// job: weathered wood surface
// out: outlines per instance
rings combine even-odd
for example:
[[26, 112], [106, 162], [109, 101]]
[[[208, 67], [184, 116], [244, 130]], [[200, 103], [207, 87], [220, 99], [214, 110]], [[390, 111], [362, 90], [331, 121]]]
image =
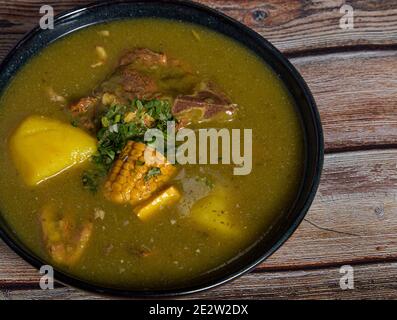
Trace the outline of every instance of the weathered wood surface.
[[318, 105], [323, 125], [326, 149], [327, 152], [365, 147], [382, 146], [392, 146], [397, 144], [397, 50], [389, 51], [366, 51], [328, 54], [295, 58], [290, 60], [301, 73], [308, 84]]
[[[353, 30], [345, 30], [340, 28], [340, 18], [344, 15], [340, 11], [341, 6], [347, 1], [341, 0], [307, 1], [298, 0], [199, 0], [198, 2], [211, 6], [248, 25], [274, 43], [277, 47], [285, 52], [294, 54], [311, 50], [320, 50], [344, 47], [355, 47], [364, 45], [381, 46], [396, 45], [397, 37], [397, 0], [384, 1], [372, 0], [353, 0], [347, 2], [354, 8], [355, 25]], [[38, 24], [39, 8], [44, 4], [52, 5], [57, 13], [72, 8], [77, 5], [81, 6], [94, 2], [90, 0], [64, 0], [60, 1], [26, 0], [0, 0], [0, 29], [2, 33], [24, 33]], [[13, 43], [11, 40], [8, 45], [1, 48], [1, 55], [9, 50]]]
[[357, 264], [361, 262], [368, 262], [397, 260], [397, 149], [392, 150], [378, 150], [330, 154], [326, 156], [322, 180], [317, 196], [306, 218], [296, 232], [278, 252], [261, 266], [261, 268], [280, 269], [295, 269], [313, 267], [321, 267], [326, 265]]
[[[347, 298], [397, 298], [397, 67], [397, 1], [355, 0], [348, 3], [354, 7], [355, 27], [352, 31], [339, 28], [340, 8], [346, 1], [338, 0], [310, 1], [287, 0], [200, 0], [200, 2], [218, 9], [252, 27], [263, 35], [289, 56], [310, 86], [320, 110], [324, 128], [327, 154], [323, 176], [318, 195], [309, 213], [296, 232], [280, 250], [252, 273], [225, 286], [189, 298]], [[81, 299], [104, 298], [61, 286], [53, 291], [38, 290], [38, 274], [0, 241], [0, 299]], [[45, 1], [38, 0], [0, 0], [0, 61], [22, 35], [38, 23], [40, 5], [52, 4], [57, 12], [93, 1], [80, 0]], [[355, 290], [342, 291], [339, 286], [339, 267], [345, 263], [355, 267]]]

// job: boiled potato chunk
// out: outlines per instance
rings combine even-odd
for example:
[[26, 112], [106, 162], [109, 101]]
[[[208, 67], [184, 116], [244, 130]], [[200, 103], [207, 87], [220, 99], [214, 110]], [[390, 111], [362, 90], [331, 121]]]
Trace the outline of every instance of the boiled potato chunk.
[[27, 118], [21, 123], [10, 139], [10, 149], [13, 160], [18, 171], [27, 185], [33, 186], [73, 166], [86, 160], [96, 152], [96, 139], [92, 137], [80, 129], [68, 124], [56, 120], [34, 115]]
[[141, 220], [145, 220], [149, 218], [154, 214], [159, 211], [166, 207], [170, 206], [176, 203], [181, 198], [181, 194], [176, 187], [172, 186], [162, 192], [153, 199], [146, 204], [135, 208], [134, 211]]
[[227, 201], [223, 193], [218, 193], [216, 192], [197, 201], [193, 207], [191, 212], [191, 216], [195, 224], [203, 230], [211, 234], [216, 234], [221, 236], [232, 237], [240, 235], [239, 229], [234, 224], [230, 216], [230, 212], [228, 209]]

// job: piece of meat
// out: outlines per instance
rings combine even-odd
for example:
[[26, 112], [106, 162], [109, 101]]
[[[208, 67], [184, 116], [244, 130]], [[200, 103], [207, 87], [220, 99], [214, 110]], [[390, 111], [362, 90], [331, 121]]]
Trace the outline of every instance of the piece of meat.
[[186, 126], [190, 124], [195, 124], [204, 122], [215, 121], [226, 122], [231, 120], [235, 117], [237, 110], [237, 105], [232, 103], [230, 99], [219, 89], [215, 87], [214, 83], [208, 82], [210, 83], [203, 83], [198, 91], [192, 95], [180, 95], [175, 99], [172, 110], [173, 115], [177, 118], [180, 123], [179, 128]]
[[153, 98], [159, 95], [158, 87], [154, 79], [149, 76], [143, 74], [133, 69], [126, 69], [122, 71], [122, 79], [121, 83], [123, 87], [123, 89], [127, 92], [127, 96], [131, 99], [135, 98], [148, 100]]
[[166, 99], [173, 102], [173, 113], [181, 123], [179, 127], [194, 123], [206, 122], [214, 120], [228, 121], [234, 118], [237, 108], [224, 93], [211, 82], [200, 82], [197, 73], [193, 72], [188, 65], [179, 60], [168, 57], [163, 53], [159, 53], [143, 48], [138, 48], [126, 53], [120, 60], [119, 65], [111, 76], [95, 89], [92, 96], [83, 98], [68, 108], [74, 119], [78, 120], [77, 125], [94, 133], [99, 129], [101, 113], [109, 106], [113, 104], [128, 104], [136, 98], [141, 100]]
[[137, 64], [141, 66], [152, 67], [155, 65], [167, 65], [167, 56], [162, 53], [157, 53], [146, 48], [139, 48], [132, 51], [126, 53], [120, 60], [119, 66], [122, 66], [134, 64]]
[[92, 111], [94, 107], [98, 100], [97, 98], [90, 97], [86, 97], [81, 99], [76, 103], [71, 105], [70, 106], [69, 108], [73, 116], [74, 115], [78, 115], [85, 114]]
[[84, 97], [75, 103], [70, 105], [68, 108], [73, 118], [78, 126], [91, 132], [95, 132], [97, 125], [96, 112], [97, 114], [97, 107], [99, 100], [98, 98], [90, 97]]
[[75, 264], [79, 261], [88, 245], [93, 229], [93, 223], [89, 221], [86, 222], [77, 227], [74, 219], [69, 214], [58, 216], [59, 214], [53, 204], [50, 204], [43, 207], [40, 215], [40, 219], [43, 235], [44, 244], [49, 254], [55, 263], [67, 266], [71, 266]]
[[159, 72], [153, 69], [154, 66], [161, 66], [164, 70], [167, 69], [167, 58], [165, 54], [154, 52], [148, 49], [142, 49], [140, 48], [126, 53], [120, 60], [120, 64], [112, 75], [95, 89], [92, 96], [84, 97], [72, 104], [67, 108], [78, 126], [91, 132], [95, 133], [100, 122], [101, 111], [105, 110], [108, 106], [116, 103], [121, 104], [127, 104], [136, 98], [141, 99], [148, 100], [160, 97], [161, 93], [158, 84]]

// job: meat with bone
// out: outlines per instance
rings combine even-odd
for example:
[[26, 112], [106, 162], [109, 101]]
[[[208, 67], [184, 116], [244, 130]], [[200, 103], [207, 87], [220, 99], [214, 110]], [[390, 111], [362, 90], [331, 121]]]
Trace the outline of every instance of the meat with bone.
[[191, 124], [215, 120], [220, 121], [230, 121], [235, 115], [237, 108], [223, 92], [210, 81], [201, 81], [196, 73], [191, 70], [190, 66], [176, 59], [170, 58], [162, 53], [157, 53], [145, 48], [139, 48], [128, 52], [122, 56], [114, 73], [95, 89], [92, 96], [86, 97], [69, 106], [69, 110], [79, 126], [94, 133], [98, 126], [100, 116], [109, 105], [116, 104], [128, 104], [135, 99], [145, 100], [158, 99], [166, 99], [173, 103], [172, 110], [177, 119], [181, 122], [179, 127]]
[[190, 124], [208, 122], [216, 120], [216, 121], [225, 122], [233, 120], [237, 111], [237, 105], [232, 103], [230, 99], [218, 88], [213, 83], [209, 82], [207, 83], [202, 83], [201, 87], [194, 95], [181, 95], [176, 98], [173, 105], [172, 112], [181, 124], [180, 127], [186, 126]]

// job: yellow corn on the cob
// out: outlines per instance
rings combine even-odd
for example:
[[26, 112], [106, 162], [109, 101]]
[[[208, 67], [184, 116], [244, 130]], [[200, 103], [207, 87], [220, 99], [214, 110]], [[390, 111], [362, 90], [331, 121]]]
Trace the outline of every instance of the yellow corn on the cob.
[[[116, 203], [129, 203], [135, 206], [139, 203], [147, 199], [157, 191], [168, 181], [169, 181], [176, 171], [176, 167], [169, 163], [163, 155], [154, 149], [149, 147], [142, 143], [129, 141], [114, 164], [110, 172], [104, 188], [104, 194], [107, 199]], [[159, 168], [161, 173], [151, 177], [146, 176], [152, 168]], [[148, 159], [148, 155], [153, 160], [148, 163], [144, 161]]]

